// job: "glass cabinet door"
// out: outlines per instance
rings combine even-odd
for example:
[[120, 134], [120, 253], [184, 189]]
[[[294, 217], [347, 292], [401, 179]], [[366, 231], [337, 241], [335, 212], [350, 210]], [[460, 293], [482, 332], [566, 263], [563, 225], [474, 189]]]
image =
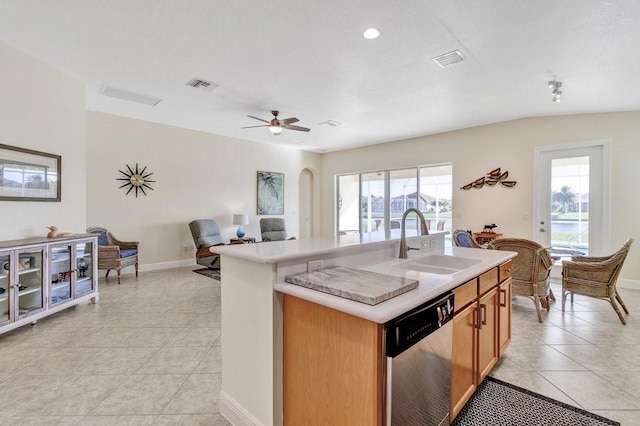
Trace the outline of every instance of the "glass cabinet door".
[[75, 247], [76, 265], [75, 297], [79, 297], [83, 295], [91, 292], [94, 290], [93, 271], [93, 262], [94, 260], [92, 256], [93, 248], [93, 243], [90, 241], [78, 242]]
[[9, 253], [0, 253], [0, 324], [4, 324], [10, 320], [9, 303], [9, 281], [11, 266]]
[[18, 251], [17, 268], [18, 281], [15, 288], [17, 292], [18, 317], [25, 316], [40, 310], [44, 308], [43, 285], [43, 277], [42, 273], [43, 261], [43, 249], [31, 250]]
[[49, 288], [50, 302], [51, 306], [71, 300], [72, 296], [72, 264], [71, 247], [69, 244], [60, 246], [50, 246]]

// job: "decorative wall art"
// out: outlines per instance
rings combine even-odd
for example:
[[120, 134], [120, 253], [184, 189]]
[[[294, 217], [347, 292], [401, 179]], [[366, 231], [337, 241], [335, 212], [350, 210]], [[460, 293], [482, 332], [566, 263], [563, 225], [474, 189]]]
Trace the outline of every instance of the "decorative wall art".
[[23, 148], [0, 144], [0, 201], [44, 201], [61, 202], [61, 156]]
[[257, 171], [257, 215], [284, 215], [284, 174], [262, 171]]
[[501, 168], [497, 168], [487, 173], [487, 175], [477, 179], [474, 181], [461, 187], [460, 189], [467, 190], [472, 188], [479, 189], [485, 186], [490, 186], [492, 187], [499, 183], [501, 185], [505, 187], [510, 188], [514, 187], [517, 183], [517, 181], [507, 180], [509, 173], [508, 171], [501, 172]]
[[145, 189], [154, 190], [149, 184], [157, 181], [148, 179], [154, 172], [146, 172], [147, 167], [140, 169], [137, 162], [134, 169], [128, 165], [126, 165], [127, 171], [119, 170], [123, 177], [117, 178], [115, 179], [124, 182], [119, 188], [128, 188], [126, 195], [130, 194], [135, 188], [135, 196], [138, 197], [138, 191], [147, 196]]

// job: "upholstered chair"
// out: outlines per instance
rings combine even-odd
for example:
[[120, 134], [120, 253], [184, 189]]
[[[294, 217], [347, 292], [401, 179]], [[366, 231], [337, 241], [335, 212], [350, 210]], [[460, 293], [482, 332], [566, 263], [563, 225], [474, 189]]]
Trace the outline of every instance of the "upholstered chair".
[[107, 229], [99, 227], [91, 227], [86, 229], [89, 234], [96, 234], [98, 237], [98, 270], [107, 270], [105, 278], [107, 278], [111, 269], [116, 270], [118, 285], [121, 281], [121, 269], [128, 266], [135, 266], [135, 274], [138, 278], [138, 247], [139, 243], [136, 241], [122, 241], [114, 237]]
[[295, 239], [295, 237], [288, 237], [288, 236], [284, 219], [280, 218], [261, 218], [260, 223], [261, 235], [262, 241], [279, 241], [289, 239]]
[[474, 240], [473, 236], [469, 234], [466, 230], [458, 229], [453, 232], [452, 238], [454, 246], [460, 247], [477, 248], [484, 248]]
[[214, 219], [198, 219], [190, 222], [189, 226], [196, 248], [196, 263], [211, 269], [220, 269], [220, 255], [210, 252], [209, 248], [213, 246], [225, 245], [217, 223]]
[[492, 241], [488, 245], [488, 249], [492, 249], [517, 252], [519, 254], [512, 261], [512, 295], [517, 296], [528, 297], [533, 301], [537, 314], [539, 323], [542, 323], [541, 306], [550, 311], [550, 300], [553, 296], [549, 287], [549, 276], [553, 262], [547, 250], [537, 242], [525, 239], [515, 238], [501, 238]]
[[618, 316], [623, 325], [626, 325], [626, 321], [617, 305], [616, 301], [620, 304], [625, 313], [630, 313], [616, 289], [616, 284], [625, 259], [634, 240], [629, 238], [617, 252], [609, 256], [597, 257], [575, 257], [570, 260], [562, 260], [562, 309], [564, 313], [567, 293], [571, 295], [571, 303], [573, 303], [575, 294], [596, 298], [608, 301]]

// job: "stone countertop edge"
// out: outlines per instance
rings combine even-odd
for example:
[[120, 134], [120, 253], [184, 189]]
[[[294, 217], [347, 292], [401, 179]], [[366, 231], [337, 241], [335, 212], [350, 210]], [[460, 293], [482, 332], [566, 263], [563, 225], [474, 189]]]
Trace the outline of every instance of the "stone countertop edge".
[[452, 289], [485, 272], [502, 264], [518, 254], [513, 252], [479, 249], [468, 249], [454, 248], [452, 255], [456, 256], [477, 258], [479, 253], [483, 261], [478, 264], [452, 275], [442, 275], [405, 270], [399, 268], [385, 267], [386, 263], [391, 264], [397, 262], [397, 259], [380, 265], [362, 266], [356, 268], [368, 271], [372, 271], [409, 278], [418, 278], [420, 283], [417, 288], [392, 298], [376, 305], [369, 305], [288, 283], [274, 283], [274, 290], [312, 302], [377, 323], [382, 324]]

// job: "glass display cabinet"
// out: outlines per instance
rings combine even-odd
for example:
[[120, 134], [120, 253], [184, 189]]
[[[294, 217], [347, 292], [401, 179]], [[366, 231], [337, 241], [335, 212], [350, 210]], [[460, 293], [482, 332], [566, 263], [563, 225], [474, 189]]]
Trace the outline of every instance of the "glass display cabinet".
[[97, 237], [88, 235], [80, 235], [60, 238], [35, 238], [0, 242], [0, 334], [25, 324], [34, 323], [40, 318], [83, 302], [94, 302], [98, 299], [97, 273]]

